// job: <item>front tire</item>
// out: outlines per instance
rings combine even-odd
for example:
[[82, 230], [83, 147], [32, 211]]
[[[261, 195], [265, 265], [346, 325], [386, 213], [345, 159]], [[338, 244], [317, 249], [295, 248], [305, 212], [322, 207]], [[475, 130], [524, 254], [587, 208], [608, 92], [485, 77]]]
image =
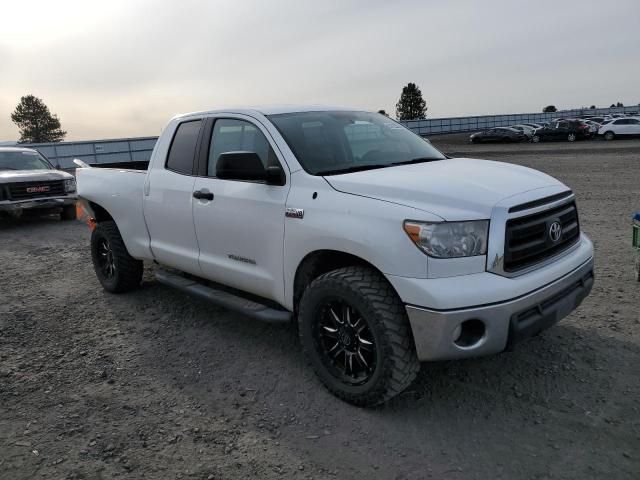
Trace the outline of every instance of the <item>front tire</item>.
[[371, 268], [361, 267], [346, 267], [329, 272], [315, 279], [306, 289], [301, 299], [298, 318], [300, 340], [304, 351], [316, 373], [327, 388], [339, 398], [358, 406], [373, 406], [383, 403], [406, 389], [416, 377], [420, 367], [416, 354], [412, 334], [403, 304], [395, 292], [383, 276]]
[[615, 137], [615, 133], [611, 131], [607, 131], [604, 135], [604, 139], [608, 141], [610, 141], [614, 139]]
[[573, 133], [569, 133], [567, 137], [567, 140], [570, 142], [575, 142], [576, 140], [576, 134]]
[[115, 222], [107, 221], [98, 224], [91, 234], [91, 247], [92, 259], [97, 278], [104, 289], [112, 293], [121, 293], [133, 290], [139, 287], [143, 273], [143, 262], [135, 259], [129, 255]]
[[534, 135], [532, 138], [532, 142], [535, 143], [539, 143], [541, 141], [541, 137], [537, 135]]

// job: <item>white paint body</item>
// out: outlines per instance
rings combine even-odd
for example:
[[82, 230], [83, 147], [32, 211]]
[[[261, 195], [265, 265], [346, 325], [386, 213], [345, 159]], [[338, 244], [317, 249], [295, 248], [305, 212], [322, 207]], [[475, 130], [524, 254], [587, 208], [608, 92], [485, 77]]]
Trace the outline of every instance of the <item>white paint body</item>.
[[[157, 142], [147, 172], [91, 168], [77, 169], [78, 196], [104, 208], [116, 222], [129, 252], [135, 258], [155, 261], [274, 301], [290, 310], [294, 309], [294, 280], [297, 269], [307, 255], [320, 250], [332, 250], [356, 256], [371, 264], [388, 278], [404, 303], [431, 309], [459, 309], [509, 300], [541, 288], [566, 275], [592, 258], [594, 249], [588, 238], [582, 234], [577, 247], [555, 258], [553, 262], [515, 278], [510, 278], [487, 271], [487, 256], [451, 259], [430, 258], [415, 246], [402, 228], [406, 219], [424, 221], [491, 220], [489, 246], [504, 239], [504, 220], [496, 218], [501, 209], [569, 190], [561, 182], [539, 171], [506, 163], [467, 159], [452, 159], [323, 177], [308, 174], [302, 167], [281, 135], [265, 115], [300, 110], [280, 108], [276, 109], [232, 109], [191, 114], [172, 119]], [[286, 184], [281, 186], [180, 175], [164, 168], [167, 152], [178, 123], [182, 120], [208, 117], [238, 118], [250, 121], [263, 132], [275, 151], [286, 174]], [[204, 188], [216, 195], [213, 201], [193, 199], [192, 192]], [[285, 217], [286, 207], [304, 209], [303, 219]], [[250, 259], [256, 263], [237, 261], [229, 256]]]
[[603, 135], [608, 132], [612, 132], [617, 136], [640, 136], [640, 117], [625, 117], [623, 118], [619, 118], [612, 121], [605, 125], [602, 125], [598, 130], [598, 135]]

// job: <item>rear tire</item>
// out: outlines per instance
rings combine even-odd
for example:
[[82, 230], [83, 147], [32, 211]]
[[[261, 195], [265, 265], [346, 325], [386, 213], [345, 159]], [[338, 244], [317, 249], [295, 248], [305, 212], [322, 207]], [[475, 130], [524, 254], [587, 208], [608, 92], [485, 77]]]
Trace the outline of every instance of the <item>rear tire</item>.
[[567, 140], [570, 142], [574, 142], [576, 139], [576, 134], [572, 133], [569, 133], [567, 137]]
[[76, 210], [76, 206], [74, 205], [67, 205], [69, 206], [64, 206], [60, 215], [62, 221], [69, 221], [76, 220], [77, 218]]
[[410, 327], [404, 306], [395, 292], [383, 276], [371, 268], [353, 266], [335, 270], [318, 277], [306, 288], [301, 299], [298, 318], [300, 340], [305, 354], [319, 378], [334, 395], [350, 403], [360, 406], [372, 406], [380, 404], [397, 395], [409, 386], [415, 378], [420, 368]]
[[135, 259], [129, 255], [115, 222], [107, 221], [98, 224], [91, 234], [91, 250], [94, 269], [100, 283], [105, 290], [112, 293], [121, 293], [133, 290], [139, 287], [143, 273], [143, 262]]
[[540, 136], [536, 135], [535, 134], [532, 138], [532, 142], [535, 143], [539, 143], [541, 140]]

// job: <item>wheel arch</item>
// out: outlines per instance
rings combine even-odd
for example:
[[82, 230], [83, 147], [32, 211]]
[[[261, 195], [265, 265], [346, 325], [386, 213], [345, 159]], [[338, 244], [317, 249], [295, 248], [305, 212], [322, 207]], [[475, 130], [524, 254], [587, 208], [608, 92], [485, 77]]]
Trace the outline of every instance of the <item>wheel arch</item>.
[[[357, 255], [337, 250], [325, 249], [309, 252], [299, 263], [296, 269], [293, 282], [293, 303], [294, 312], [297, 312], [300, 299], [305, 289], [312, 281], [320, 276], [333, 270], [350, 266], [362, 266], [370, 268], [374, 270], [384, 277], [384, 273], [371, 262]], [[390, 282], [387, 282], [397, 295], [398, 293]]]
[[117, 224], [114, 219], [113, 215], [111, 215], [107, 209], [100, 205], [92, 201], [86, 201], [87, 204], [91, 210], [92, 215], [91, 215], [94, 220], [98, 223], [106, 221], [112, 221]]
[[[150, 241], [143, 218], [138, 219], [137, 217], [130, 218], [120, 215], [114, 214], [112, 209], [106, 207], [102, 204], [90, 199], [81, 197], [79, 201], [88, 218], [88, 223], [96, 225], [102, 223], [110, 221], [114, 223], [121, 235], [128, 253], [136, 259], [143, 259], [152, 260], [153, 256], [150, 249]], [[139, 220], [140, 225], [136, 224]]]

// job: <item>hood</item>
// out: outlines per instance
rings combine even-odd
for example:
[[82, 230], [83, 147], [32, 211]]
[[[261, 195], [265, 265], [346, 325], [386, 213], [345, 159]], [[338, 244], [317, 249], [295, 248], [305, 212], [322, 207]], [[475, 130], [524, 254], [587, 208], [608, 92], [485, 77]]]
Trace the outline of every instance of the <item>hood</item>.
[[461, 220], [486, 219], [490, 218], [492, 209], [499, 201], [514, 195], [537, 189], [554, 186], [564, 186], [561, 182], [546, 174], [529, 168], [500, 162], [460, 158], [385, 168], [324, 177], [338, 191], [396, 203], [428, 212], [450, 221]]
[[42, 181], [61, 180], [73, 178], [73, 175], [62, 171], [54, 170], [44, 169], [42, 170], [0, 170], [0, 183], [30, 182], [33, 181]]

